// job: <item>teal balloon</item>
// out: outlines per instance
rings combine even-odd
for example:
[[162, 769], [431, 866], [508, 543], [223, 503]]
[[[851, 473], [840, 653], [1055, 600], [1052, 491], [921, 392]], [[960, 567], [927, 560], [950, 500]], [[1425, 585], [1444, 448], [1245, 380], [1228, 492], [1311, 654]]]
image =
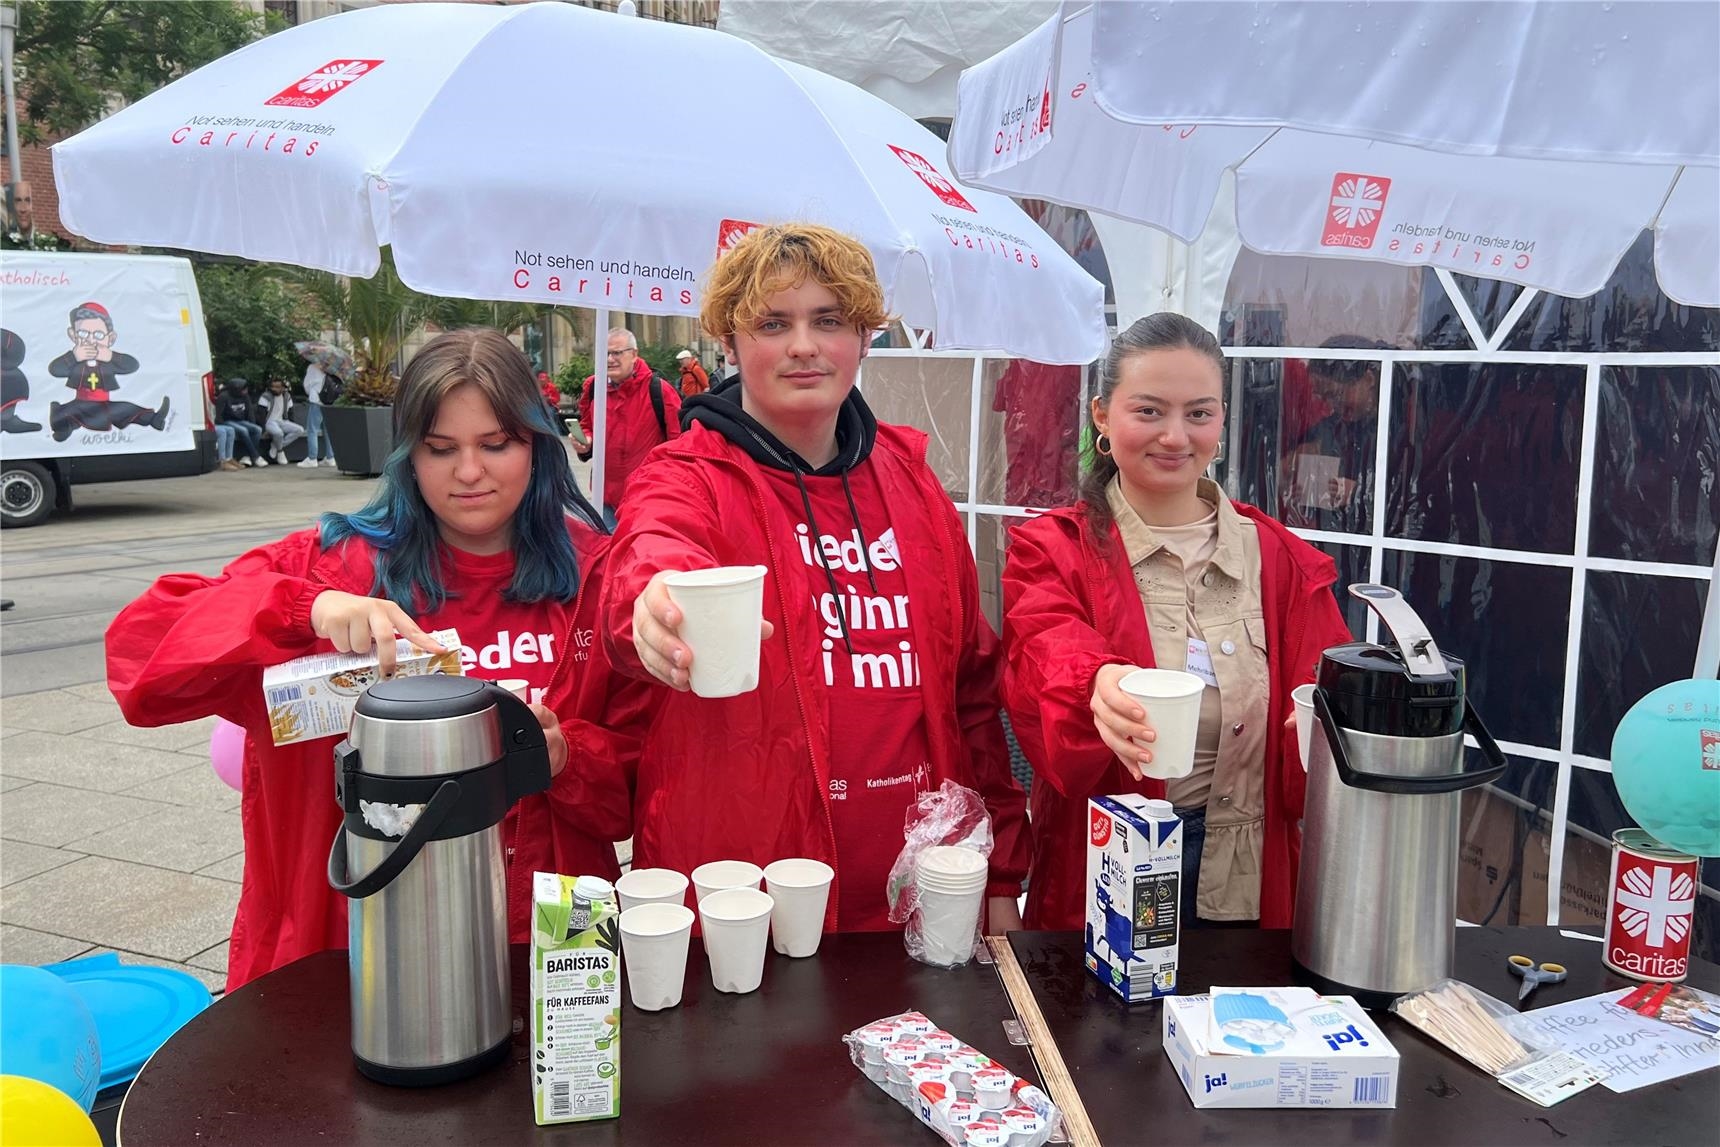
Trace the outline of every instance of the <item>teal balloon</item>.
[[77, 992], [62, 978], [34, 966], [0, 963], [0, 1060], [6, 1074], [30, 1077], [63, 1091], [88, 1113], [99, 1089], [101, 1066], [98, 1031], [93, 1016]]
[[1612, 746], [1613, 778], [1623, 805], [1640, 826], [1665, 845], [1701, 857], [1720, 857], [1720, 680], [1683, 680], [1658, 688], [1634, 704], [1617, 727]]

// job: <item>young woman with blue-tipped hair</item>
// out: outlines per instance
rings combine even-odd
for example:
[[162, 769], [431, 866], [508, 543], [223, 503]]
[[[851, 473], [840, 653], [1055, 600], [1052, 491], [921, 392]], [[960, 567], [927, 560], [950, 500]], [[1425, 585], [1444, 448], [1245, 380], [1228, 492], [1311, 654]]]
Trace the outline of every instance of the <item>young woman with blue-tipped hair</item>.
[[213, 578], [192, 573], [165, 575], [115, 619], [106, 637], [109, 685], [130, 724], [153, 727], [217, 714], [246, 729], [241, 811], [245, 846], [244, 879], [229, 952], [228, 990], [295, 959], [346, 943], [346, 900], [328, 886], [325, 861], [341, 815], [333, 798], [330, 738], [274, 747], [260, 680], [265, 667], [316, 652], [378, 650], [383, 675], [393, 673], [395, 634], [430, 652], [443, 652], [429, 633], [457, 629], [465, 673], [491, 679], [523, 678], [549, 743], [555, 780], [548, 792], [521, 800], [503, 822], [511, 938], [525, 940], [532, 871], [617, 876], [612, 840], [626, 839], [631, 827], [626, 776], [636, 763], [636, 740], [627, 731], [648, 702], [646, 689], [614, 676], [593, 633], [606, 538], [578, 486], [523, 354], [496, 331], [473, 329], [445, 333], [420, 350], [403, 373], [394, 407], [395, 447], [371, 501], [356, 513], [325, 513], [320, 524], [244, 554]]

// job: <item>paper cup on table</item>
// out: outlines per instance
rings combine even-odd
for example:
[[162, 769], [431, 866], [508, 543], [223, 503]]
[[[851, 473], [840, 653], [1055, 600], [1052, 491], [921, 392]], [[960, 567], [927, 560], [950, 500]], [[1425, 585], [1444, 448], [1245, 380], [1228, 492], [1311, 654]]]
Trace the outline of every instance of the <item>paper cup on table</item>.
[[651, 903], [624, 909], [619, 919], [624, 964], [630, 997], [635, 1007], [643, 1011], [663, 1010], [681, 1003], [687, 956], [694, 913], [682, 904]]
[[746, 694], [758, 686], [764, 574], [767, 567], [754, 565], [673, 572], [665, 578], [668, 595], [684, 616], [678, 632], [691, 651], [690, 686], [695, 695], [709, 699]]
[[940, 966], [953, 966], [967, 962], [972, 956], [980, 919], [987, 879], [987, 858], [974, 850], [951, 846], [936, 846], [922, 850], [916, 865], [915, 875], [924, 962]]
[[763, 870], [750, 862], [729, 860], [711, 862], [696, 867], [691, 875], [695, 891], [695, 904], [701, 904], [706, 897], [718, 891], [739, 888], [758, 890], [763, 878]]
[[615, 885], [623, 912], [634, 907], [653, 903], [683, 905], [689, 883], [687, 876], [673, 870], [657, 868], [632, 869], [620, 878]]
[[775, 861], [764, 869], [765, 889], [774, 901], [771, 925], [772, 942], [776, 952], [789, 957], [808, 957], [816, 954], [822, 935], [830, 887], [834, 874], [832, 867], [814, 859], [792, 858]]
[[743, 994], [756, 990], [760, 986], [773, 902], [770, 896], [754, 888], [732, 888], [712, 893], [699, 904], [701, 930], [714, 986], [720, 991]]
[[1147, 722], [1156, 732], [1156, 740], [1142, 745], [1152, 753], [1152, 761], [1141, 766], [1144, 776], [1162, 779], [1173, 779], [1188, 776], [1192, 771], [1204, 681], [1195, 675], [1180, 671], [1160, 669], [1138, 669], [1121, 678], [1119, 688], [1140, 703], [1147, 714]]
[[1309, 767], [1312, 729], [1314, 721], [1313, 704], [1314, 684], [1304, 684], [1293, 689], [1292, 698], [1294, 703], [1297, 737], [1301, 763], [1305, 773]]

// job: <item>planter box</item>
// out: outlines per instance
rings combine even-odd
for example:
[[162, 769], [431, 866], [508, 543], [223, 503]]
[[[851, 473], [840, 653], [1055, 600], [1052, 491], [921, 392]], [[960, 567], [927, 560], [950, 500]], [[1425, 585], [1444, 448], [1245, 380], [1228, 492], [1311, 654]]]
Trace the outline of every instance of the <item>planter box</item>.
[[337, 406], [324, 407], [324, 419], [338, 469], [344, 473], [368, 476], [379, 475], [393, 447], [392, 407], [355, 407]]

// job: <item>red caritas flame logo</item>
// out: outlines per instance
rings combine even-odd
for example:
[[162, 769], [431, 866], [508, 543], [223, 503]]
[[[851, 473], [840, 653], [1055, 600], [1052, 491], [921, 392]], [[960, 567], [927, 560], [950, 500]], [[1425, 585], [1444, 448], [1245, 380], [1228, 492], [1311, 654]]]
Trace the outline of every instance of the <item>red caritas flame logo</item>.
[[1390, 178], [1341, 172], [1334, 176], [1321, 245], [1362, 249], [1372, 248], [1391, 183]]
[[1113, 829], [1113, 820], [1108, 814], [1097, 808], [1090, 808], [1090, 842], [1095, 847], [1103, 847], [1109, 843]]
[[977, 209], [963, 196], [959, 188], [949, 180], [929, 161], [917, 153], [892, 145], [887, 145], [894, 154], [946, 205], [978, 214]]
[[724, 218], [720, 223], [715, 256], [719, 258], [734, 247], [740, 239], [750, 232], [761, 228], [763, 224]]
[[1674, 871], [1671, 867], [1658, 865], [1649, 870], [1631, 868], [1620, 876], [1620, 885], [1615, 894], [1619, 924], [1629, 937], [1646, 937], [1645, 943], [1652, 948], [1682, 942], [1689, 932], [1694, 906], [1694, 882], [1688, 874]]
[[315, 108], [374, 70], [385, 61], [378, 59], [338, 59], [329, 62], [265, 101], [265, 105], [301, 108]]

